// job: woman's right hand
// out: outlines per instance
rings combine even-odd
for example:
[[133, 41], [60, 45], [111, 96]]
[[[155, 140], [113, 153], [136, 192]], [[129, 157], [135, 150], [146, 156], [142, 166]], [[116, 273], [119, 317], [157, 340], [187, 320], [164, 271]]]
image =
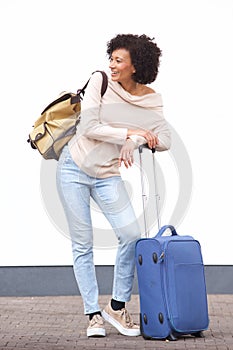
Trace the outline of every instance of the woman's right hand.
[[127, 137], [133, 136], [131, 135], [136, 135], [141, 136], [145, 138], [148, 144], [148, 147], [152, 149], [152, 148], [156, 148], [156, 147], [159, 143], [158, 137], [154, 133], [149, 130], [137, 129], [133, 130], [128, 128]]

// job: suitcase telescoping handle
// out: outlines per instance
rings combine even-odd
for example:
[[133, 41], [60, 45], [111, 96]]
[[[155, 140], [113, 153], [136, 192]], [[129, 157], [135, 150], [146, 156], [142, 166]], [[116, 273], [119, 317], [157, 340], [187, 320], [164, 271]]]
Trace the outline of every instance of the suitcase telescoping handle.
[[143, 170], [142, 157], [143, 149], [145, 148], [149, 149], [152, 153], [153, 169], [154, 189], [155, 193], [155, 201], [157, 220], [158, 229], [160, 232], [161, 226], [160, 221], [159, 202], [160, 198], [158, 193], [157, 182], [156, 170], [155, 153], [156, 149], [154, 148], [150, 149], [147, 145], [141, 145], [138, 150], [139, 150], [140, 171], [141, 179], [142, 198], [144, 222], [145, 234], [146, 237], [149, 237], [149, 231], [147, 225], [146, 204], [146, 200], [147, 198], [145, 188], [145, 183], [143, 174]]

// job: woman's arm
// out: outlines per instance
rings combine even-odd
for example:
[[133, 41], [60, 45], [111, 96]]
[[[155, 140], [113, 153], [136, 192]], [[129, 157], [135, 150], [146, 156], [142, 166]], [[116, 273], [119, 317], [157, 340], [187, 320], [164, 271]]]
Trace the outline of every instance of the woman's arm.
[[150, 148], [155, 148], [159, 151], [165, 150], [170, 148], [170, 134], [167, 123], [163, 117], [162, 106], [160, 111], [157, 108], [155, 112], [157, 120], [153, 117], [151, 130], [142, 128], [138, 129], [132, 129], [125, 127], [114, 127], [107, 124], [103, 124], [100, 120], [99, 117], [101, 102], [101, 94], [102, 76], [100, 72], [97, 72], [92, 75], [86, 90], [82, 104], [81, 120], [79, 126], [79, 133], [91, 138], [101, 141], [122, 145], [123, 145], [128, 136], [135, 142], [135, 148], [142, 144], [147, 143]]
[[92, 75], [88, 85], [86, 89], [85, 94], [83, 100], [81, 104], [81, 120], [79, 126], [79, 132], [87, 137], [102, 141], [108, 142], [116, 144], [123, 145], [123, 144], [127, 138], [127, 128], [113, 127], [107, 124], [100, 123], [99, 117], [101, 101], [101, 92], [102, 77], [101, 73], [97, 72]]
[[159, 142], [157, 135], [152, 132], [153, 131], [147, 130], [143, 130], [139, 129], [133, 130], [129, 129], [127, 133], [127, 137], [128, 137], [137, 144], [138, 147], [141, 144], [147, 143], [149, 148], [156, 148]]

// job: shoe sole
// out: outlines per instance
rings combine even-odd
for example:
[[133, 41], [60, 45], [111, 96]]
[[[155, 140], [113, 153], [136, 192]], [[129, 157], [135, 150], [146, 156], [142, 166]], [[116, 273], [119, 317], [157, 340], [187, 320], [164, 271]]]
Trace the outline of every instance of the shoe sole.
[[106, 312], [103, 309], [102, 313], [102, 317], [119, 331], [122, 335], [129, 336], [139, 336], [141, 334], [139, 329], [127, 329], [123, 327], [122, 326], [119, 322], [118, 322]]
[[87, 337], [104, 337], [106, 336], [106, 332], [104, 328], [95, 328], [91, 329], [88, 329], [87, 332]]

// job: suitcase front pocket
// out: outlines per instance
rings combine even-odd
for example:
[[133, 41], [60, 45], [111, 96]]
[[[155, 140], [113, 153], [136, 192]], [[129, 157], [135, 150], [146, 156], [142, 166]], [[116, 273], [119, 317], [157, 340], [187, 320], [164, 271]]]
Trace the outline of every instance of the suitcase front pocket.
[[208, 325], [208, 317], [207, 300], [205, 280], [204, 267], [200, 250], [200, 244], [194, 240], [192, 241], [171, 242], [168, 246], [166, 266], [168, 271], [166, 281], [167, 285], [169, 317], [173, 327], [177, 332], [188, 333], [207, 329]]

